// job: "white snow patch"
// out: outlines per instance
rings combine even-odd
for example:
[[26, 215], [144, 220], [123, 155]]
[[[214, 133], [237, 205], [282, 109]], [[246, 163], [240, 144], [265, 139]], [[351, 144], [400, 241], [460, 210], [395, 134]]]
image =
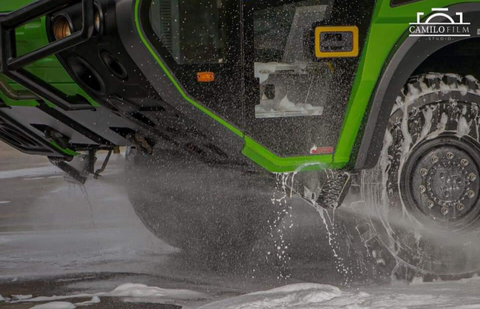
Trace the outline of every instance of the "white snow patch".
[[468, 94], [469, 88], [465, 85], [460, 85], [459, 84], [458, 89], [460, 92], [462, 96], [464, 96]]
[[428, 79], [432, 79], [441, 78], [442, 76], [442, 74], [438, 73], [430, 73], [426, 75], [427, 80]]
[[198, 309], [231, 309], [282, 308], [314, 308], [319, 307], [326, 302], [342, 296], [342, 292], [337, 287], [320, 284], [303, 283], [301, 284], [295, 284], [273, 289], [268, 291], [262, 291], [244, 295], [234, 298], [215, 302], [201, 307]]
[[428, 141], [437, 137], [441, 134], [446, 131], [446, 127], [448, 120], [449, 119], [447, 114], [445, 113], [446, 112], [442, 113], [440, 122], [437, 125], [437, 129], [428, 136]]
[[421, 277], [414, 277], [411, 283], [413, 285], [423, 284], [424, 282], [423, 278]]
[[477, 82], [477, 79], [472, 75], [466, 75], [465, 78], [469, 81], [473, 82]]
[[47, 178], [43, 177], [28, 177], [30, 178], [25, 178], [22, 180], [28, 181], [43, 180]]
[[[449, 308], [480, 309], [479, 297], [460, 297], [456, 294], [459, 289], [450, 283], [421, 283], [418, 279], [415, 284], [411, 285], [404, 283], [400, 285], [396, 283], [389, 287], [376, 287], [366, 288], [369, 293], [351, 289], [342, 291], [333, 286], [317, 284], [295, 284], [267, 291], [248, 294], [207, 304], [198, 309], [285, 309], [289, 308], [302, 309], [327, 308], [335, 309], [346, 308], [385, 308], [394, 309], [417, 308]], [[472, 287], [471, 292], [477, 295], [477, 289]]]
[[25, 177], [38, 177], [53, 176], [53, 175], [62, 173], [59, 169], [52, 165], [53, 166], [48, 166], [36, 168], [32, 168], [15, 170], [4, 171], [0, 171], [0, 179], [7, 179]]
[[44, 304], [35, 306], [30, 308], [31, 309], [74, 309], [77, 307], [73, 304], [68, 302], [52, 302]]
[[446, 73], [445, 76], [457, 79], [459, 81], [461, 81], [461, 78], [458, 74], [454, 73]]
[[111, 292], [110, 292], [108, 296], [125, 297], [156, 297], [172, 299], [204, 299], [207, 297], [205, 294], [188, 290], [178, 289], [180, 290], [168, 289], [164, 289], [156, 287], [151, 287], [141, 284], [126, 283], [118, 287]]
[[458, 122], [457, 129], [457, 135], [460, 137], [462, 137], [469, 134], [471, 126], [471, 122], [469, 123], [464, 116], [461, 116]]
[[13, 295], [11, 296], [15, 299], [13, 300], [25, 300], [30, 299], [34, 296], [30, 294], [31, 295]]
[[49, 176], [48, 179], [59, 179], [65, 177], [62, 175], [57, 175], [53, 176]]
[[94, 304], [100, 303], [101, 302], [99, 297], [97, 296], [93, 296], [91, 300], [89, 301], [82, 302], [74, 304], [77, 306], [88, 306]]
[[80, 302], [75, 304], [70, 302], [60, 302], [56, 301], [34, 306], [29, 309], [73, 309], [79, 307], [88, 306], [94, 304], [100, 303], [101, 302], [99, 297], [94, 295], [90, 301]]
[[[150, 300], [194, 300], [207, 299], [208, 295], [198, 292], [182, 289], [164, 289], [157, 287], [153, 287], [142, 284], [127, 283], [119, 286], [110, 292], [103, 292], [92, 294], [78, 294], [59, 296], [46, 297], [42, 296], [33, 298], [23, 299], [18, 299], [14, 301], [10, 303], [28, 302], [48, 302], [55, 301], [78, 298], [83, 298], [92, 297], [92, 300], [87, 304], [95, 303], [96, 300], [100, 301], [99, 297], [105, 296], [106, 297], [127, 297], [140, 299], [147, 298]], [[88, 302], [76, 304], [77, 305], [83, 305]], [[47, 309], [51, 307], [43, 307]]]

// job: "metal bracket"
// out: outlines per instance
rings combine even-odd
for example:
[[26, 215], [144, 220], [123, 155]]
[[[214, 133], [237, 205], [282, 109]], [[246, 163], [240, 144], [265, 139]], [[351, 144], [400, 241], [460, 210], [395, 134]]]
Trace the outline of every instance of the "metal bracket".
[[[83, 25], [82, 29], [63, 39], [55, 41], [32, 52], [17, 57], [16, 52], [16, 39], [15, 30], [22, 25], [75, 3], [81, 0], [38, 0], [16, 11], [6, 14], [0, 15], [0, 72], [12, 80], [28, 89], [35, 94], [63, 109], [67, 111], [80, 110], [94, 110], [94, 108], [85, 98], [78, 96], [71, 96], [67, 95], [31, 73], [25, 70], [25, 67], [35, 62], [44, 58], [61, 52], [88, 41], [92, 37], [94, 30], [94, 0], [82, 0], [82, 11]], [[1, 89], [8, 96], [4, 89]]]
[[111, 155], [113, 151], [114, 150], [110, 150], [107, 155], [100, 169], [96, 170], [94, 174], [94, 179], [98, 179], [99, 178], [101, 173], [104, 172], [109, 162]]

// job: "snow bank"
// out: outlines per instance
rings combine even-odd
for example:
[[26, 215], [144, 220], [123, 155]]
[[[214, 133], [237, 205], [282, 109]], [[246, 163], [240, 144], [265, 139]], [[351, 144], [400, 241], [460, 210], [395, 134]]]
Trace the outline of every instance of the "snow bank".
[[88, 306], [94, 304], [100, 303], [101, 302], [99, 297], [97, 296], [93, 296], [91, 300], [89, 301], [82, 302], [74, 304], [77, 306]]
[[16, 300], [23, 300], [30, 299], [34, 296], [30, 294], [28, 295], [12, 295], [13, 299]]
[[73, 304], [68, 302], [52, 302], [44, 304], [40, 305], [37, 305], [31, 308], [32, 309], [74, 309], [77, 307]]
[[94, 304], [100, 303], [100, 298], [97, 296], [93, 296], [91, 300], [89, 301], [81, 302], [77, 303], [63, 302], [51, 302], [35, 306], [30, 308], [31, 309], [74, 309], [78, 307], [84, 306], [88, 306]]
[[[473, 278], [464, 281], [452, 282], [425, 283], [412, 285], [369, 287], [364, 288], [367, 292], [350, 289], [341, 290], [333, 286], [307, 283], [290, 285], [266, 291], [257, 292], [215, 302], [203, 306], [198, 309], [310, 309], [322, 308], [341, 309], [378, 309], [433, 308], [447, 308], [480, 309], [480, 295], [478, 295], [479, 279], [478, 284]], [[468, 288], [463, 287], [464, 283], [468, 283]]]
[[[52, 309], [65, 309], [76, 308], [80, 306], [86, 306], [100, 302], [100, 297], [129, 297], [129, 302], [134, 302], [143, 299], [159, 302], [167, 300], [203, 300], [209, 298], [206, 294], [184, 289], [164, 289], [157, 287], [153, 287], [142, 284], [127, 283], [119, 286], [110, 292], [103, 292], [92, 294], [79, 294], [47, 297], [43, 296], [33, 298], [29, 295], [22, 297], [15, 296], [15, 300], [9, 303], [34, 302], [48, 302], [50, 303], [35, 306], [31, 309], [43, 309], [47, 308]], [[60, 300], [67, 300], [78, 298], [86, 298], [89, 297], [93, 297], [90, 301], [78, 303], [61, 302]]]
[[234, 298], [216, 302], [201, 307], [198, 309], [231, 309], [282, 308], [294, 308], [301, 309], [321, 307], [326, 302], [342, 296], [342, 292], [337, 287], [320, 284], [303, 283], [290, 285], [265, 291], [248, 294]]
[[171, 299], [204, 299], [208, 297], [205, 294], [188, 290], [184, 290], [164, 289], [156, 287], [151, 287], [141, 284], [136, 284], [128, 283], [120, 286], [110, 292], [108, 296], [117, 297], [129, 297], [140, 298], [145, 297], [150, 298], [155, 297]]

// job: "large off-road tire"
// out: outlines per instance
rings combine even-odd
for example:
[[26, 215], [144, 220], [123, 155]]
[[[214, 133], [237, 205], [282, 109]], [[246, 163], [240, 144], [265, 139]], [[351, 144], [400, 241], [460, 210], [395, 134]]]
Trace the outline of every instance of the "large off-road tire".
[[202, 260], [209, 259], [216, 263], [223, 259], [240, 259], [249, 253], [256, 240], [267, 235], [272, 226], [284, 215], [281, 206], [272, 204], [272, 197], [275, 186], [275, 176], [267, 173], [253, 172], [244, 166], [207, 164], [180, 150], [156, 147], [153, 155], [146, 155], [134, 148], [128, 149], [126, 168], [127, 185], [129, 197], [137, 215], [148, 229], [156, 236], [171, 245], [181, 249], [188, 255]]
[[463, 77], [455, 74], [444, 74], [432, 73], [411, 78], [398, 98], [391, 115], [380, 160], [376, 168], [364, 172], [362, 176], [362, 188], [366, 209], [370, 216], [369, 227], [364, 237], [378, 263], [404, 279], [410, 280], [414, 277], [448, 276], [460, 276], [480, 270], [480, 239], [478, 235], [480, 228], [480, 134], [480, 89], [479, 82], [472, 76]]

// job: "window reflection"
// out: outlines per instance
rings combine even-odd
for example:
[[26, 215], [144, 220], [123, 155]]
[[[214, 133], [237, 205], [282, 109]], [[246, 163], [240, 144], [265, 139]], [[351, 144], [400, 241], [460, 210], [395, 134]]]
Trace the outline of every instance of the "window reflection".
[[266, 8], [255, 11], [254, 16], [255, 48], [255, 76], [260, 80], [260, 104], [256, 106], [256, 118], [263, 118], [306, 116], [318, 116], [323, 114], [327, 90], [329, 86], [334, 69], [325, 62], [313, 62], [308, 45], [314, 25], [325, 20], [329, 13], [330, 5], [321, 0], [309, 0]]
[[153, 0], [151, 5], [150, 14], [150, 20], [153, 29], [158, 38], [167, 49], [178, 64], [223, 63], [225, 58], [224, 6], [222, 0]]

